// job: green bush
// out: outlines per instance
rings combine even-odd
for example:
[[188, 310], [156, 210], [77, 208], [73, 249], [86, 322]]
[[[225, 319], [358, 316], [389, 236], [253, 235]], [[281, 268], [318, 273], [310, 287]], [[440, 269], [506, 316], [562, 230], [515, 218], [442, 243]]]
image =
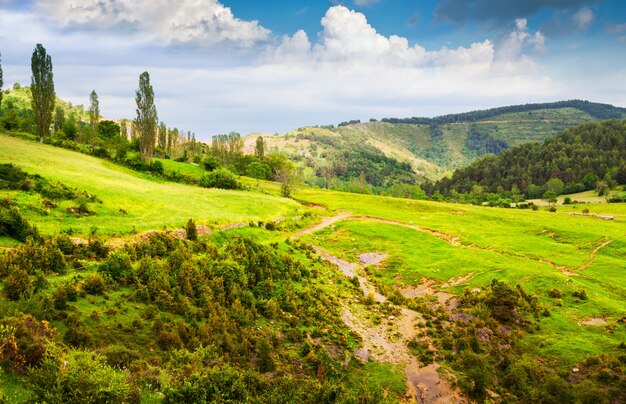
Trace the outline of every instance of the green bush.
[[190, 218], [185, 227], [186, 233], [186, 238], [189, 240], [193, 241], [197, 240], [198, 235], [196, 226], [193, 220], [191, 219]]
[[232, 172], [225, 168], [218, 168], [213, 171], [206, 174], [202, 177], [200, 182], [201, 186], [207, 188], [234, 189], [240, 189], [241, 187], [235, 176]]
[[8, 276], [5, 281], [4, 286], [4, 292], [10, 300], [18, 300], [22, 298], [29, 298], [33, 293], [34, 289], [30, 281], [30, 278], [27, 272], [23, 268], [16, 266], [10, 267]]
[[19, 241], [26, 242], [27, 238], [30, 237], [38, 241], [42, 239], [36, 227], [30, 225], [26, 219], [21, 214], [18, 208], [13, 206], [7, 207], [0, 206], [0, 236], [9, 236]]
[[100, 273], [93, 273], [88, 275], [87, 275], [85, 279], [82, 284], [82, 290], [89, 294], [94, 295], [100, 295], [104, 293], [106, 289], [107, 285], [105, 280]]
[[129, 402], [131, 398], [131, 389], [125, 372], [116, 370], [108, 366], [104, 357], [88, 351], [71, 351], [66, 356], [59, 352], [46, 358], [40, 367], [32, 369], [29, 375], [29, 379], [37, 402], [90, 403], [120, 403]]
[[132, 264], [129, 256], [126, 252], [117, 250], [109, 254], [105, 261], [101, 263], [98, 269], [98, 272], [116, 282], [130, 279], [133, 272]]

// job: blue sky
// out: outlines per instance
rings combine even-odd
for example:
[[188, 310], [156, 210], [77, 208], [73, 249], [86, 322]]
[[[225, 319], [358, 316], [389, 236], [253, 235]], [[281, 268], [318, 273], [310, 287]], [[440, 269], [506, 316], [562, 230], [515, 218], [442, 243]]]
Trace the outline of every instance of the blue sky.
[[78, 104], [86, 104], [92, 88], [99, 94], [103, 116], [117, 119], [134, 117], [134, 94], [141, 71], [150, 71], [160, 117], [168, 126], [194, 131], [201, 138], [230, 131], [275, 133], [306, 125], [335, 123], [351, 119], [436, 115], [504, 105], [577, 98], [626, 106], [626, 2], [619, 0], [357, 0], [342, 1], [139, 0], [0, 0], [0, 48], [6, 86], [30, 83], [30, 55], [36, 43], [42, 43], [53, 57], [57, 95]]

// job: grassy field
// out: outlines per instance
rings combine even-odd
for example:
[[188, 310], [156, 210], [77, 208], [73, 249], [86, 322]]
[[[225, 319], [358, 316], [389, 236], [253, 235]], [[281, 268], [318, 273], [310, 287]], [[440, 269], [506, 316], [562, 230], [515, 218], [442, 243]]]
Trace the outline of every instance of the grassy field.
[[[537, 295], [544, 305], [550, 308], [551, 316], [542, 321], [542, 330], [528, 338], [525, 343], [539, 347], [538, 352], [558, 360], [560, 365], [566, 367], [574, 365], [588, 355], [612, 352], [617, 355], [620, 351], [618, 343], [626, 338], [626, 329], [619, 327], [613, 333], [605, 326], [580, 326], [587, 320], [600, 317], [610, 325], [617, 325], [626, 308], [626, 288], [620, 285], [626, 284], [626, 277], [621, 269], [626, 255], [626, 241], [622, 238], [614, 241], [601, 252], [590, 266], [581, 270], [573, 270], [576, 276], [564, 274], [562, 270], [549, 264], [537, 261], [534, 257], [540, 254], [550, 258], [548, 251], [555, 247], [546, 245], [544, 253], [525, 254], [503, 245], [493, 250], [480, 249], [466, 245], [456, 246], [430, 234], [390, 224], [357, 220], [339, 223], [332, 229], [326, 229], [308, 237], [307, 241], [316, 244], [349, 261], [358, 262], [358, 256], [365, 252], [383, 252], [390, 255], [382, 265], [371, 269], [373, 275], [389, 287], [399, 290], [433, 281], [435, 289], [457, 294], [464, 288], [481, 288], [489, 284], [493, 278], [515, 285], [520, 283], [527, 292]], [[561, 240], [560, 243], [574, 243], [575, 250], [579, 252], [573, 261], [584, 260], [589, 257], [588, 244], [585, 240]], [[557, 306], [554, 300], [548, 296], [548, 291], [558, 288], [564, 295], [562, 306]], [[578, 302], [570, 296], [573, 292], [584, 288], [591, 298], [587, 301]], [[460, 277], [469, 277], [457, 286], [445, 286]], [[512, 225], [510, 231], [518, 236], [523, 230]]]
[[[76, 202], [63, 202], [56, 208], [45, 211], [39, 194], [10, 191], [0, 191], [2, 197], [10, 196], [20, 205], [25, 207], [24, 212], [27, 218], [34, 221], [43, 233], [53, 233], [70, 228], [79, 233], [88, 233], [93, 226], [98, 227], [99, 232], [109, 234], [123, 234], [134, 229], [138, 231], [171, 227], [182, 227], [190, 217], [200, 224], [209, 224], [271, 219], [276, 217], [293, 215], [300, 208], [298, 204], [290, 200], [262, 194], [258, 192], [230, 191], [201, 188], [163, 181], [116, 165], [112, 163], [71, 151], [0, 135], [0, 163], [13, 163], [31, 173], [37, 173], [47, 178], [93, 194], [103, 203], [92, 203], [89, 208], [96, 212], [94, 216], [76, 217], [67, 214], [66, 208]], [[181, 164], [185, 168], [194, 169], [193, 165]]]

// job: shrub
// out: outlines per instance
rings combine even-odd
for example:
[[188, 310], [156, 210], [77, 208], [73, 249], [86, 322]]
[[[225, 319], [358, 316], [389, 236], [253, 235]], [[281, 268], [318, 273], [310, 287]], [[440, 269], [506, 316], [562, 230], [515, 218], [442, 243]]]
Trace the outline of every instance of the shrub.
[[115, 251], [108, 255], [107, 259], [99, 265], [98, 272], [106, 276], [115, 281], [128, 280], [132, 275], [132, 264], [129, 255], [122, 251]]
[[220, 165], [216, 158], [211, 157], [207, 157], [203, 162], [204, 169], [207, 171], [212, 171], [219, 167]]
[[18, 266], [12, 266], [9, 270], [9, 274], [4, 285], [4, 292], [10, 300], [18, 300], [22, 298], [29, 298], [33, 293], [34, 289], [30, 281], [30, 278], [27, 272], [22, 268]]
[[127, 380], [127, 375], [108, 366], [104, 357], [88, 351], [71, 351], [65, 356], [59, 351], [44, 360], [40, 367], [32, 369], [29, 375], [29, 379], [37, 402], [90, 403], [115, 403], [130, 402], [131, 390]]
[[[25, 371], [26, 366], [36, 366], [40, 364], [44, 357], [50, 339], [54, 338], [54, 329], [50, 328], [47, 321], [39, 321], [29, 314], [16, 317], [6, 317], [0, 320], [0, 361], [11, 364], [12, 368], [19, 372]], [[10, 342], [8, 344], [2, 343], [6, 341]]]
[[241, 187], [235, 176], [232, 172], [225, 168], [218, 168], [213, 171], [208, 173], [203, 176], [200, 183], [202, 187], [210, 188], [233, 189], [240, 189]]
[[573, 298], [574, 297], [581, 300], [588, 300], [588, 297], [586, 291], [583, 289], [579, 289], [581, 290], [575, 291], [572, 294]]
[[162, 175], [164, 174], [164, 167], [161, 161], [155, 160], [154, 160], [150, 163], [149, 167], [149, 171], [150, 171], [157, 174]]
[[42, 240], [36, 227], [30, 225], [26, 219], [21, 214], [17, 207], [4, 207], [0, 206], [0, 236], [5, 235], [13, 238], [19, 241], [26, 242], [27, 238], [30, 237], [37, 241]]
[[159, 334], [157, 341], [158, 344], [163, 350], [178, 349], [182, 348], [183, 344], [181, 339], [179, 335], [176, 331], [172, 331], [162, 330]]
[[561, 298], [562, 296], [562, 294], [560, 290], [556, 288], [554, 288], [548, 292], [549, 296], [552, 298]]
[[192, 219], [191, 220], [190, 218], [185, 227], [187, 239], [193, 241], [197, 240], [197, 235], [198, 237], [196, 225]]
[[260, 341], [257, 352], [258, 356], [259, 371], [263, 372], [270, 372], [274, 370], [275, 366], [274, 362], [271, 356], [271, 348], [267, 340], [265, 338]]
[[64, 336], [63, 341], [68, 344], [75, 347], [86, 347], [90, 345], [92, 341], [92, 336], [90, 332], [84, 327], [80, 325], [73, 325], [69, 327]]
[[94, 295], [99, 295], [103, 294], [106, 289], [106, 282], [102, 275], [98, 273], [94, 273], [87, 275], [82, 285], [82, 290], [89, 294]]
[[115, 368], [121, 368], [119, 369], [128, 368], [135, 360], [139, 359], [140, 355], [138, 351], [132, 350], [124, 346], [120, 345], [111, 345], [106, 347], [103, 353], [104, 353], [108, 365]]

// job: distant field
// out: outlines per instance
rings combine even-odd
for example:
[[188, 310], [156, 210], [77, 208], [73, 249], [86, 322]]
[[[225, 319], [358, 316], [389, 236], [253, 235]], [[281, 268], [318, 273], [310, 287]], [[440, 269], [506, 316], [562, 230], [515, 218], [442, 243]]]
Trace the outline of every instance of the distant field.
[[[138, 231], [171, 227], [182, 227], [190, 217], [202, 224], [221, 223], [256, 220], [264, 220], [293, 214], [298, 208], [298, 204], [290, 200], [254, 192], [207, 189], [162, 181], [157, 181], [152, 177], [121, 167], [106, 161], [63, 149], [0, 135], [0, 163], [14, 163], [25, 170], [85, 191], [96, 195], [103, 203], [95, 203], [90, 206], [97, 214], [93, 216], [77, 218], [64, 212], [71, 202], [65, 202], [43, 215], [39, 194], [0, 191], [0, 196], [12, 196], [21, 205], [26, 206], [25, 216], [34, 221], [43, 233], [51, 233], [70, 228], [79, 233], [88, 233], [93, 225], [102, 233], [115, 234], [126, 233], [134, 229]], [[191, 169], [195, 167], [187, 164], [179, 166]]]

